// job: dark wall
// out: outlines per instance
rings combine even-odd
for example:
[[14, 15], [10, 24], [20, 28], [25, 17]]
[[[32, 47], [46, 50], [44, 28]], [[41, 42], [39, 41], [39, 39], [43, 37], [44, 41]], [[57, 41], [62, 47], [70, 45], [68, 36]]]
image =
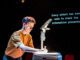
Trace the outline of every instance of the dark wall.
[[[79, 11], [80, 11], [78, 7], [79, 7], [79, 3], [78, 0], [73, 1], [73, 2], [69, 0], [64, 1], [60, 0], [61, 1], [55, 0], [39, 0], [41, 1], [33, 0], [34, 1], [30, 0], [26, 0], [24, 4], [21, 3], [20, 0], [12, 1], [14, 0], [10, 1], [12, 0], [6, 0], [8, 1], [3, 1], [3, 3], [1, 3], [1, 19], [2, 17], [0, 24], [1, 28], [1, 32], [0, 36], [1, 34], [0, 40], [1, 38], [0, 43], [0, 56], [2, 57], [4, 53], [5, 49], [7, 45], [8, 39], [9, 39], [11, 34], [12, 34], [12, 32], [21, 28], [21, 21], [22, 17], [29, 15], [34, 17], [36, 19], [37, 23], [32, 32], [31, 33], [33, 36], [34, 43], [35, 47], [40, 48], [40, 30], [41, 32], [40, 28], [45, 21], [50, 18], [52, 13], [55, 12], [61, 12], [66, 11], [70, 12], [68, 11], [73, 11], [73, 12], [78, 10]], [[80, 24], [77, 25], [73, 25], [57, 26], [58, 27], [62, 27], [60, 28], [54, 28], [50, 31], [47, 31], [46, 34], [46, 41], [44, 42], [47, 47], [49, 50], [50, 51], [58, 51], [62, 53], [64, 55], [68, 53], [72, 53], [78, 56], [79, 56], [80, 50], [79, 48], [78, 48], [80, 44], [79, 43], [79, 39], [80, 39], [78, 34], [80, 34], [80, 26], [79, 28]], [[53, 27], [55, 27], [54, 25]], [[65, 8], [62, 8], [63, 7]], [[76, 8], [73, 8], [74, 7]]]

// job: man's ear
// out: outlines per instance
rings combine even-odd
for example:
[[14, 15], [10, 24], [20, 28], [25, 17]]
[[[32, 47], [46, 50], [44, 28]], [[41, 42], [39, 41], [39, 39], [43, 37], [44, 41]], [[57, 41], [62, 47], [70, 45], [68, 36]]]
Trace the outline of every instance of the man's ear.
[[27, 23], [23, 23], [23, 27], [25, 24]]

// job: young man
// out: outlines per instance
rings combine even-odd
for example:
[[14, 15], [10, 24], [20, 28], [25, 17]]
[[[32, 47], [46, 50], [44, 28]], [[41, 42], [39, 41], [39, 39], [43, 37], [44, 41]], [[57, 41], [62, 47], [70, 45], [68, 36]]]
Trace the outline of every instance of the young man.
[[22, 27], [20, 30], [13, 32], [13, 33], [10, 38], [8, 44], [8, 45], [5, 51], [5, 55], [7, 58], [7, 60], [20, 60], [20, 56], [21, 58], [25, 52], [31, 52], [29, 53], [38, 52], [41, 50], [39, 49], [34, 48], [32, 37], [30, 33], [32, 30], [36, 22], [34, 18], [30, 16], [27, 16], [23, 18], [22, 21], [23, 26]]

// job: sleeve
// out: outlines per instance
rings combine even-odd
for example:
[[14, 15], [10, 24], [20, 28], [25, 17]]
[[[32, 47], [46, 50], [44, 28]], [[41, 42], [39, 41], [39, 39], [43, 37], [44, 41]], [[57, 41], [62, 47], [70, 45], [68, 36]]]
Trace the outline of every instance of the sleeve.
[[33, 40], [31, 34], [29, 34], [28, 37], [29, 41], [28, 39], [28, 43], [27, 46], [34, 48], [34, 45]]
[[33, 48], [34, 48], [32, 37], [29, 42], [29, 46]]
[[20, 47], [18, 46], [23, 43], [22, 42], [21, 40], [18, 32], [14, 32], [11, 37], [11, 39], [13, 43], [13, 45], [16, 47]]

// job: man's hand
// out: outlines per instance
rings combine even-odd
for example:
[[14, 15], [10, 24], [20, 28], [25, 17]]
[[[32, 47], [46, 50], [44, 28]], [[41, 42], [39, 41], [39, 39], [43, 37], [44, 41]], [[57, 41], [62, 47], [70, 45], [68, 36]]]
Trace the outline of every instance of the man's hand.
[[43, 49], [40, 49], [46, 53], [49, 51], [47, 49], [45, 45]]
[[37, 54], [47, 53], [49, 51], [45, 48], [43, 49], [39, 49], [35, 52], [32, 53]]
[[48, 50], [44, 48], [43, 50], [42, 48], [42, 52], [47, 53], [48, 51]]

